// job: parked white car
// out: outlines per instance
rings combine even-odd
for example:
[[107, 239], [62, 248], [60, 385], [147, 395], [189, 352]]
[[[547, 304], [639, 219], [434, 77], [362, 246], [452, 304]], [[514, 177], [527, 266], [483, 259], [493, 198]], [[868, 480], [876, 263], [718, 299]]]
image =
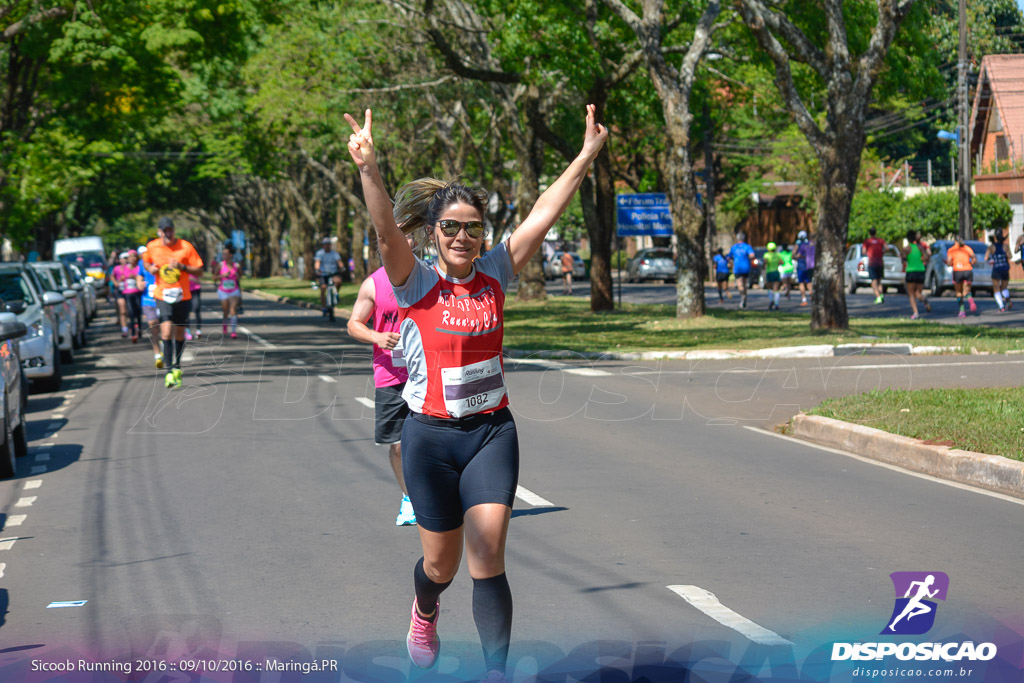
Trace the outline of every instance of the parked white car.
[[23, 263], [1, 263], [0, 268], [0, 298], [4, 303], [5, 310], [16, 315], [18, 321], [26, 326], [26, 335], [18, 339], [19, 355], [25, 377], [45, 391], [58, 391], [62, 383], [61, 355], [58, 348], [56, 307], [63, 304], [63, 295], [40, 290]]
[[72, 303], [77, 297], [77, 293], [73, 290], [62, 290], [48, 269], [40, 267], [36, 264], [30, 263], [25, 272], [33, 278], [38, 290], [44, 291], [44, 298], [48, 294], [55, 294], [64, 300], [58, 302], [55, 297], [50, 299], [56, 314], [57, 345], [60, 352], [62, 363], [69, 364], [74, 361], [74, 350], [79, 347], [78, 337], [79, 333], [77, 311]]

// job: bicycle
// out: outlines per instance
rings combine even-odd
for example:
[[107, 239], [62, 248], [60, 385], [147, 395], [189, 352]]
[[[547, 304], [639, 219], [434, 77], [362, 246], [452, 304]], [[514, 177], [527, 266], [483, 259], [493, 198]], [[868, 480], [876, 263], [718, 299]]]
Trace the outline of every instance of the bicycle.
[[324, 315], [330, 322], [334, 322], [335, 318], [335, 308], [339, 301], [339, 296], [334, 276], [323, 276], [326, 281], [325, 286], [325, 304]]

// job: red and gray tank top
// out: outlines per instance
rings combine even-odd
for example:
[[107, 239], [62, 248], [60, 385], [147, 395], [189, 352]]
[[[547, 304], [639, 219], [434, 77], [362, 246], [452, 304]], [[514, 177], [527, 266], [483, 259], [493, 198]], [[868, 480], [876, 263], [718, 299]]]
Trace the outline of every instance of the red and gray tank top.
[[472, 273], [465, 279], [452, 278], [418, 260], [407, 281], [394, 290], [400, 313], [400, 343], [393, 355], [395, 360], [406, 365], [409, 375], [402, 395], [412, 411], [440, 418], [457, 418], [496, 411], [508, 405], [502, 362], [503, 310], [506, 288], [513, 277], [512, 266], [506, 244], [502, 243], [475, 261]]

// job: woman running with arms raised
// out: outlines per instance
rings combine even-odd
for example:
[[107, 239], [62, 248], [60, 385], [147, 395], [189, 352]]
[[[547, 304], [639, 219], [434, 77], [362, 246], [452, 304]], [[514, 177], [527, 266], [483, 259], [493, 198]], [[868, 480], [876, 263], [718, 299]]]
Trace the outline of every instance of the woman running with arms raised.
[[[455, 183], [415, 181], [400, 189], [394, 209], [376, 165], [369, 109], [362, 126], [346, 114], [353, 131], [348, 148], [358, 168], [386, 273], [394, 288], [400, 314], [400, 341], [409, 375], [403, 395], [412, 412], [402, 431], [403, 476], [416, 513], [423, 554], [414, 571], [415, 596], [407, 646], [412, 661], [423, 669], [434, 665], [441, 645], [436, 631], [440, 595], [456, 575], [465, 541], [469, 571], [473, 580], [473, 611], [484, 654], [488, 680], [503, 681], [511, 631], [512, 599], [505, 573], [504, 548], [518, 476], [518, 440], [505, 389], [501, 356], [505, 288], [539, 249], [547, 233], [567, 207], [608, 135], [606, 128], [595, 122], [593, 105], [588, 105], [583, 151], [542, 195], [527, 217], [508, 239], [479, 258], [484, 234], [485, 192]], [[436, 248], [439, 258], [434, 268], [417, 259], [397, 223], [419, 222]]]

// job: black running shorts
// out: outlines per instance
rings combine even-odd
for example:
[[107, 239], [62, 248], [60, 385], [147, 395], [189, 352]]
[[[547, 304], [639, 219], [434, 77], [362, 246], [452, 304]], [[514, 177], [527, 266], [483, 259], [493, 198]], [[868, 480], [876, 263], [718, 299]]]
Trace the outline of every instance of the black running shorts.
[[402, 396], [405, 383], [395, 385], [376, 388], [374, 400], [375, 404], [375, 444], [380, 445], [389, 445], [401, 442], [403, 424], [409, 413], [409, 408]]
[[519, 470], [519, 452], [516, 426], [508, 407], [495, 412], [458, 419], [440, 419], [413, 413], [405, 420], [402, 435], [402, 465], [408, 494], [416, 511], [417, 523], [427, 531], [442, 532], [457, 529], [462, 526], [465, 511], [478, 504], [495, 503], [512, 507], [517, 486]]
[[188, 324], [188, 320], [191, 309], [191, 300], [185, 300], [173, 303], [168, 303], [161, 300], [156, 300], [160, 323], [169, 321], [176, 325], [184, 326]]

